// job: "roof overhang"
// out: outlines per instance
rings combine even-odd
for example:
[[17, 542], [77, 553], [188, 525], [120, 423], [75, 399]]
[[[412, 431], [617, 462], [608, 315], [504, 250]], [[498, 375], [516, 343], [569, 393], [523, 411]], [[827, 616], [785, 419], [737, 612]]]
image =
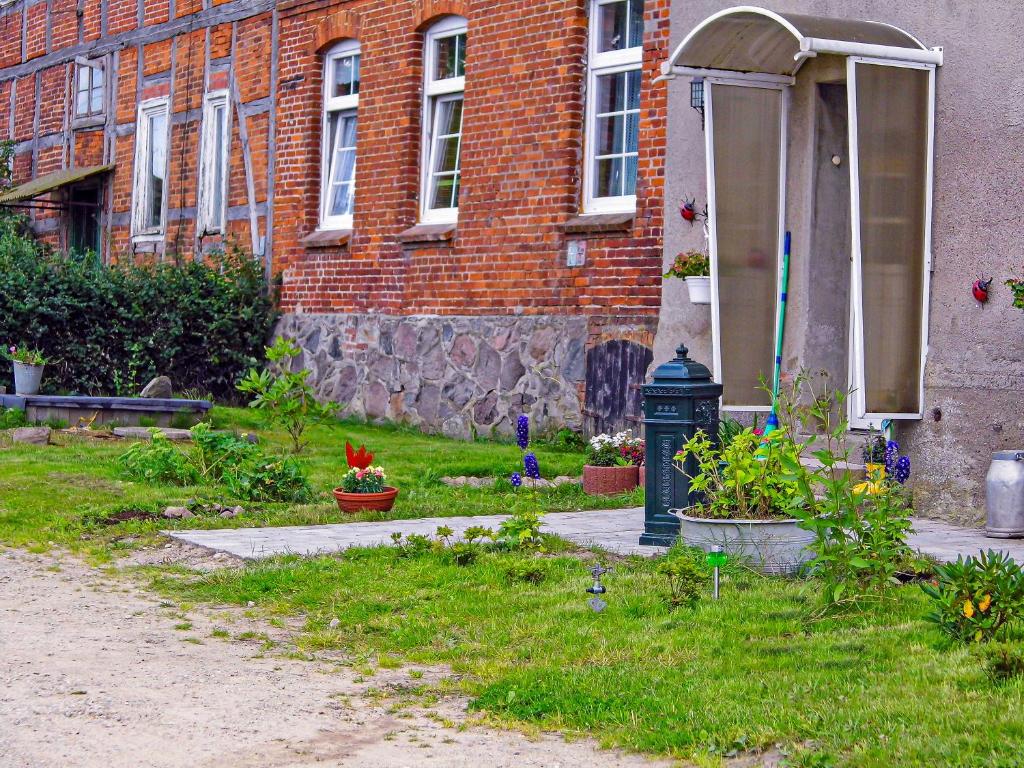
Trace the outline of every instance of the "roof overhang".
[[662, 79], [669, 79], [678, 75], [700, 75], [706, 72], [726, 72], [750, 74], [768, 79], [791, 80], [806, 59], [822, 54], [864, 57], [942, 66], [942, 48], [928, 48], [911, 34], [889, 24], [851, 19], [841, 19], [775, 12], [755, 6], [738, 6], [723, 10], [708, 17], [691, 31], [662, 66]]
[[7, 205], [32, 200], [62, 187], [88, 179], [92, 177], [112, 171], [116, 165], [111, 163], [105, 165], [71, 168], [53, 172], [33, 179], [0, 194], [0, 205]]

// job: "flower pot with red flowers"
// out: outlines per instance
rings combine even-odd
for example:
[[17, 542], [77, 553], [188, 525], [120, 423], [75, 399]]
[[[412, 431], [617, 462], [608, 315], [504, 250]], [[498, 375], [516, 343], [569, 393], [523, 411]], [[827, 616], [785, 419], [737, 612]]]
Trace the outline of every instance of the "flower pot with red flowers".
[[354, 513], [362, 511], [391, 511], [398, 493], [397, 488], [386, 485], [386, 474], [381, 466], [372, 466], [373, 454], [367, 452], [363, 445], [356, 452], [350, 443], [346, 443], [346, 452], [349, 468], [343, 477], [341, 485], [333, 491], [339, 509], [344, 513]]
[[672, 266], [663, 276], [667, 278], [680, 278], [685, 279], [692, 304], [711, 304], [710, 265], [708, 257], [703, 251], [691, 250], [679, 254]]
[[587, 461], [583, 469], [583, 491], [591, 495], [611, 495], [629, 492], [635, 489], [639, 483], [639, 471], [636, 460], [642, 461], [643, 454], [642, 441], [632, 436], [631, 432], [627, 431], [612, 435], [603, 434], [592, 437], [588, 444]]

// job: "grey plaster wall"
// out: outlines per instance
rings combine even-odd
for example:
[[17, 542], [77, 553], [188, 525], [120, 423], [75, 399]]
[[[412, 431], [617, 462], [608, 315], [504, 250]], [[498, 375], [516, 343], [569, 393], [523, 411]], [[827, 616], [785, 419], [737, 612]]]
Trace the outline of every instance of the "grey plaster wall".
[[[1024, 80], [1020, 49], [1024, 36], [1024, 9], [1018, 1], [968, 3], [940, 0], [844, 2], [840, 0], [780, 0], [767, 6], [773, 10], [881, 21], [901, 27], [931, 46], [943, 46], [946, 61], [937, 74], [933, 255], [924, 421], [899, 423], [897, 434], [914, 463], [913, 485], [918, 512], [961, 522], [980, 522], [984, 508], [984, 477], [993, 449], [1024, 448], [1024, 313], [1010, 306], [1011, 294], [1001, 283], [1009, 276], [1023, 277], [1021, 191], [1024, 186]], [[787, 226], [793, 233], [793, 260], [784, 361], [790, 371], [809, 364], [842, 367], [846, 341], [835, 321], [843, 315], [847, 264], [823, 249], [828, 225], [815, 224], [815, 212], [827, 212], [827, 199], [816, 193], [823, 171], [813, 137], [820, 111], [818, 83], [843, 79], [841, 58], [822, 56], [805, 64], [792, 91], [788, 161]], [[689, 107], [689, 78], [669, 81], [669, 134], [666, 176], [665, 266], [681, 249], [701, 245], [701, 232], [682, 221], [677, 208], [684, 195], [706, 201], [703, 135], [698, 114]], [[677, 281], [665, 281], [661, 318], [655, 345], [655, 364], [664, 361], [682, 336], [702, 361], [711, 364], [709, 308], [690, 305]], [[673, 47], [706, 16], [736, 3], [676, 0], [672, 13]], [[996, 277], [989, 304], [981, 306], [971, 298], [970, 284], [981, 275]]]
[[295, 338], [303, 352], [294, 365], [308, 369], [319, 398], [342, 404], [342, 414], [408, 424], [460, 438], [513, 433], [518, 415], [528, 414], [535, 429], [583, 428], [580, 394], [585, 375], [585, 350], [589, 326], [585, 317], [551, 316], [393, 316], [378, 314], [287, 314], [279, 322], [276, 334]]

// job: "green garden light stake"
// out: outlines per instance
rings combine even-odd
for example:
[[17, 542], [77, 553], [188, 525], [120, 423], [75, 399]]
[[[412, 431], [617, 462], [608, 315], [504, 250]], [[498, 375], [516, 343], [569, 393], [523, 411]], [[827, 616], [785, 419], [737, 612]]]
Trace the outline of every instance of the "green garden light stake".
[[716, 545], [707, 553], [707, 563], [713, 566], [713, 598], [718, 601], [720, 594], [720, 567], [725, 564], [727, 560], [727, 556], [722, 546]]
[[784, 247], [776, 335], [772, 396], [772, 408], [765, 426], [764, 432], [765, 436], [778, 429], [779, 425], [777, 412], [780, 384], [782, 357], [782, 351], [785, 326], [785, 315], [788, 297], [788, 283], [791, 247], [791, 233], [787, 231], [784, 238]]
[[594, 596], [587, 603], [595, 613], [601, 613], [608, 604], [598, 596], [606, 593], [606, 588], [601, 582], [601, 576], [610, 572], [613, 568], [605, 568], [601, 565], [597, 565], [589, 570], [593, 578], [593, 584], [585, 590]]

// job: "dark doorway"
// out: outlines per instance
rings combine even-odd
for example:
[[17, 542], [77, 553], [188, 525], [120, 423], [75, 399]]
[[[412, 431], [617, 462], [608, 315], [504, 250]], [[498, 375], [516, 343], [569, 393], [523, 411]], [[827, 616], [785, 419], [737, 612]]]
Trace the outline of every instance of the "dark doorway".
[[102, 194], [99, 185], [81, 185], [71, 187], [68, 192], [69, 217], [68, 238], [68, 253], [79, 256], [90, 254], [100, 256], [102, 252], [100, 217]]
[[586, 357], [586, 388], [584, 413], [586, 417], [586, 428], [589, 435], [604, 432], [612, 433], [631, 428], [636, 434], [640, 434], [642, 393], [640, 388], [644, 382], [647, 370], [653, 360], [653, 353], [648, 347], [626, 340], [610, 340], [588, 350]]

